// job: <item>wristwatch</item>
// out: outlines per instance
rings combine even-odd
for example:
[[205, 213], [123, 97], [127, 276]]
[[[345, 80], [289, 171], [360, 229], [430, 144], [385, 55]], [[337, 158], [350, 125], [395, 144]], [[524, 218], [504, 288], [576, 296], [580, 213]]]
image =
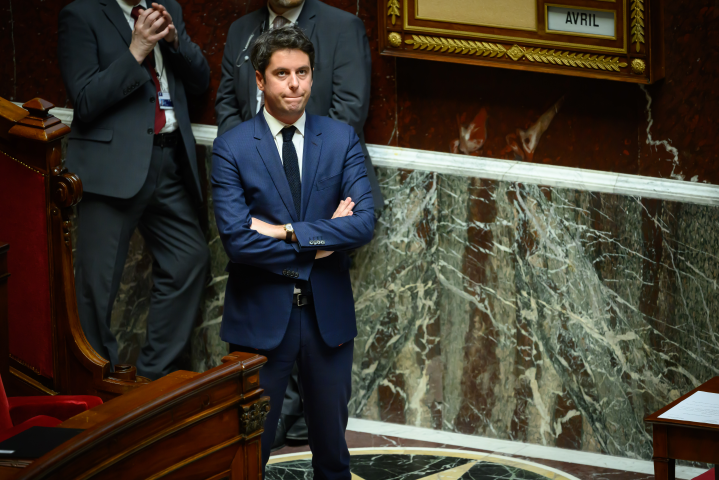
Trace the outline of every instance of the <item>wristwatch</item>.
[[292, 236], [294, 232], [292, 225], [288, 223], [284, 225], [284, 229], [286, 233], [285, 243], [291, 243], [292, 241]]

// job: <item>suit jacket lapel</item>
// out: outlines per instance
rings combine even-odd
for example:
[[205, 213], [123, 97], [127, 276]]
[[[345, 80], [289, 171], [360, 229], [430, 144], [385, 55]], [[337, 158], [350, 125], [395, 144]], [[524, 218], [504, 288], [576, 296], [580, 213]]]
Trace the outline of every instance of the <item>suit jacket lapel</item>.
[[103, 10], [105, 14], [115, 27], [127, 45], [129, 46], [131, 42], [132, 31], [122, 10], [115, 0], [100, 0], [100, 3], [104, 6]]
[[293, 221], [299, 221], [299, 215], [295, 210], [293, 199], [277, 148], [268, 126], [263, 115], [258, 115], [253, 119], [258, 152], [264, 163], [282, 200], [286, 207]]
[[304, 220], [313, 188], [320, 159], [321, 148], [322, 142], [320, 137], [321, 131], [316, 130], [312, 116], [308, 114], [306, 118], [305, 135], [303, 158], [302, 177], [302, 220]]
[[315, 0], [305, 0], [305, 2], [299, 17], [297, 21], [298, 25], [304, 30], [308, 38], [312, 39], [312, 35], [315, 27], [315, 17], [316, 15]]

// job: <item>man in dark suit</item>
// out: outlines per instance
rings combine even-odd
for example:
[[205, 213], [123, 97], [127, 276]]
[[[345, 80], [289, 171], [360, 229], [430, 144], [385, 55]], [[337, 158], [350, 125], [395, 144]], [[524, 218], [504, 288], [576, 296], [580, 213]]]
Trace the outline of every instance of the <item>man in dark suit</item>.
[[255, 85], [255, 71], [249, 59], [254, 42], [262, 32], [289, 23], [295, 23], [303, 29], [314, 45], [316, 60], [314, 75], [313, 94], [307, 106], [307, 113], [326, 116], [351, 125], [360, 138], [376, 211], [380, 213], [383, 206], [383, 198], [365, 145], [363, 129], [368, 114], [371, 79], [371, 57], [364, 23], [356, 16], [327, 5], [318, 0], [268, 0], [268, 5], [242, 17], [232, 24], [228, 33], [222, 64], [222, 76], [216, 99], [215, 108], [220, 135], [242, 122], [252, 119], [259, 111], [262, 103], [262, 95]]
[[[374, 207], [360, 142], [352, 126], [328, 118], [305, 113], [313, 85], [314, 47], [300, 27], [290, 25], [264, 32], [258, 37], [251, 54], [258, 87], [264, 94], [264, 109], [251, 120], [242, 123], [215, 139], [211, 180], [215, 215], [220, 236], [230, 261], [220, 337], [231, 344], [231, 350], [258, 353], [268, 358], [260, 376], [260, 385], [270, 397], [271, 407], [265, 425], [277, 425], [284, 392], [295, 361], [299, 366], [315, 479], [350, 480], [349, 455], [344, 436], [348, 418], [348, 402], [350, 398], [353, 343], [357, 330], [347, 251], [370, 242], [375, 224]], [[276, 430], [267, 427], [262, 436], [263, 465], [267, 463]]]
[[[256, 86], [254, 69], [249, 59], [254, 43], [262, 32], [289, 23], [300, 25], [315, 46], [315, 63], [313, 93], [307, 106], [307, 113], [329, 117], [351, 125], [360, 138], [377, 217], [381, 212], [384, 202], [364, 140], [363, 127], [368, 115], [371, 73], [371, 58], [365, 28], [360, 18], [316, 0], [268, 0], [267, 6], [242, 17], [232, 24], [228, 33], [222, 64], [222, 75], [215, 106], [220, 135], [242, 122], [252, 119], [260, 110], [263, 100], [262, 92]], [[284, 436], [293, 441], [306, 440], [306, 429], [302, 415], [302, 407], [295, 373], [290, 381], [276, 439], [276, 449], [284, 445]]]
[[194, 141], [185, 93], [202, 93], [209, 85], [209, 67], [199, 48], [186, 33], [180, 5], [174, 0], [158, 0], [150, 5], [144, 0], [76, 0], [61, 11], [59, 21], [59, 62], [65, 86], [74, 108], [74, 116], [67, 151], [67, 166], [83, 180], [85, 195], [79, 207], [76, 265], [76, 284], [79, 315], [85, 334], [93, 348], [115, 365], [119, 362], [117, 342], [110, 329], [112, 306], [118, 290], [131, 236], [137, 226], [153, 256], [153, 283], [146, 339], [137, 362], [138, 373], [154, 380], [178, 368], [177, 361], [188, 343], [197, 313], [208, 269], [209, 253], [198, 221], [197, 209], [202, 199]]

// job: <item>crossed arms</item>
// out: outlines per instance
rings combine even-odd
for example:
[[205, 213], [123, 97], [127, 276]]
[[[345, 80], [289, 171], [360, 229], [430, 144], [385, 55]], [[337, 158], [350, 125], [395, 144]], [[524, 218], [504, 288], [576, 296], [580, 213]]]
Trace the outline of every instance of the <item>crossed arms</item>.
[[[259, 267], [279, 275], [289, 268], [299, 273], [298, 280], [308, 280], [315, 260], [326, 257], [334, 251], [355, 249], [369, 242], [373, 236], [374, 222], [374, 207], [359, 139], [351, 128], [345, 127], [350, 136], [340, 187], [341, 198], [345, 198], [338, 206], [331, 218], [292, 223], [295, 233], [292, 244], [283, 241], [286, 235], [282, 225], [277, 225], [257, 209], [251, 211], [247, 200], [244, 185], [249, 193], [257, 185], [249, 185], [250, 178], [243, 182], [242, 165], [250, 160], [236, 157], [235, 151], [248, 151], [248, 147], [231, 149], [224, 137], [217, 138], [214, 144], [211, 180], [215, 215], [220, 237], [231, 262]], [[310, 244], [310, 238], [321, 237], [326, 243], [321, 247]], [[267, 179], [263, 188], [275, 188], [271, 180]], [[268, 206], [260, 210], [268, 211], [272, 209]]]

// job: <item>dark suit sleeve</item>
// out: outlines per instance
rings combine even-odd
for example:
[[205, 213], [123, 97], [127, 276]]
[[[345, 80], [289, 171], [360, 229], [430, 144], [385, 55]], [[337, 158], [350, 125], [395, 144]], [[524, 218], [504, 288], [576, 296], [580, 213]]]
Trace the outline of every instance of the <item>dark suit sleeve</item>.
[[[353, 215], [334, 219], [325, 219], [308, 222], [292, 223], [298, 242], [300, 251], [324, 250], [335, 251], [356, 249], [370, 242], [373, 236], [375, 220], [373, 199], [365, 165], [361, 145], [355, 132], [351, 129], [347, 128], [349, 146], [342, 175], [341, 192], [341, 200], [350, 197], [355, 204]], [[310, 245], [310, 240], [314, 238], [321, 238], [325, 242], [321, 245]]]
[[171, 13], [172, 19], [176, 29], [179, 40], [179, 46], [176, 51], [166, 40], [161, 40], [161, 44], [163, 55], [167, 60], [170, 65], [175, 76], [182, 80], [185, 90], [191, 94], [201, 94], [208, 88], [210, 79], [210, 70], [207, 61], [202, 52], [199, 46], [192, 42], [186, 31], [181, 6], [178, 3]]
[[238, 44], [241, 41], [237, 24], [233, 24], [229, 30], [223, 56], [221, 67], [221, 79], [216, 98], [215, 107], [218, 129], [218, 135], [221, 135], [233, 127], [242, 122], [239, 104], [237, 100], [233, 75], [234, 69], [234, 64], [237, 60]]
[[333, 92], [332, 101], [328, 116], [334, 119], [350, 125], [354, 128], [357, 134], [361, 134], [368, 114], [371, 77], [371, 58], [368, 40], [363, 22], [357, 17], [351, 16], [350, 22], [341, 29], [336, 44], [336, 48], [334, 56], [333, 85]]
[[299, 273], [298, 279], [308, 281], [314, 261], [315, 252], [299, 252], [290, 244], [258, 233], [250, 228], [252, 215], [245, 200], [238, 163], [224, 139], [220, 137], [214, 141], [211, 180], [214, 211], [221, 241], [231, 262], [259, 267], [281, 276], [286, 268]]
[[71, 8], [65, 8], [60, 12], [58, 34], [58, 57], [62, 76], [69, 97], [73, 105], [75, 117], [84, 122], [92, 122], [111, 107], [125, 98], [146, 82], [151, 80], [148, 71], [138, 63], [128, 49], [104, 70], [100, 70], [98, 59], [98, 48], [94, 33], [83, 16]]

